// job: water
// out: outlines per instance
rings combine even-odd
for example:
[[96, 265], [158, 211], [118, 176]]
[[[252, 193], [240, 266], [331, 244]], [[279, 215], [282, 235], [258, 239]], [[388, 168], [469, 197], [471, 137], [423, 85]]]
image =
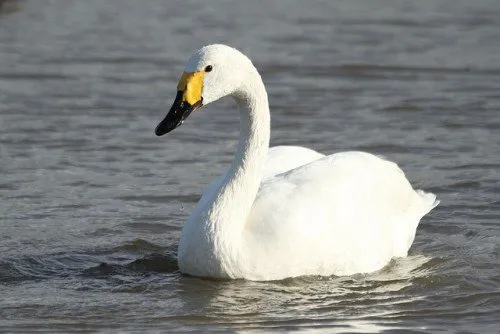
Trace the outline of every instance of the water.
[[[0, 331], [103, 331], [108, 332], [309, 330], [313, 332], [364, 332], [412, 330], [416, 332], [497, 332], [500, 319], [500, 3], [496, 1], [349, 1], [281, 2], [163, 1], [101, 0], [29, 0], [11, 3], [0, 16], [0, 285]], [[233, 103], [227, 100], [208, 106], [167, 137], [156, 138], [152, 132], [173, 102], [177, 80], [189, 55], [196, 47], [215, 42], [227, 43], [241, 49], [254, 60], [268, 88], [272, 113], [272, 144], [304, 145], [326, 153], [355, 149], [381, 154], [401, 164], [414, 186], [436, 193], [442, 204], [422, 220], [408, 259], [396, 259], [378, 273], [348, 277], [304, 277], [275, 282], [217, 281], [183, 276], [178, 271], [175, 255], [180, 230], [203, 187], [222, 172], [231, 160], [237, 142], [238, 120]]]

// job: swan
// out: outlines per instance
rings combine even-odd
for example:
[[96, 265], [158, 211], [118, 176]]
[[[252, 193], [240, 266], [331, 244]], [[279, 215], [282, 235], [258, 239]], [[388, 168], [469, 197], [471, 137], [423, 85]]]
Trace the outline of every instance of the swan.
[[240, 135], [235, 157], [227, 172], [207, 187], [182, 229], [178, 247], [178, 262], [181, 273], [196, 276], [228, 279], [275, 280], [306, 275], [332, 276], [374, 272], [384, 267], [394, 257], [405, 257], [414, 239], [419, 220], [439, 203], [434, 194], [413, 189], [402, 170], [394, 163], [372, 154], [355, 151], [338, 153], [327, 156], [304, 147], [284, 146], [269, 148], [270, 134], [270, 114], [267, 93], [260, 75], [248, 57], [233, 48], [225, 45], [215, 44], [199, 48], [189, 59], [177, 87], [177, 94], [171, 109], [155, 129], [156, 136], [161, 136], [179, 127], [192, 112], [225, 96], [231, 96], [238, 106], [240, 117]]

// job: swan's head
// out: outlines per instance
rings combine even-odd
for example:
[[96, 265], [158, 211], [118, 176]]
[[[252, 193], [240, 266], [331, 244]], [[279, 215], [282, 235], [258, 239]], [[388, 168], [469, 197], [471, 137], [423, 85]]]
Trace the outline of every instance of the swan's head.
[[237, 50], [225, 45], [216, 44], [203, 47], [192, 54], [179, 81], [177, 88], [177, 94], [174, 102], [166, 117], [160, 123], [156, 128], [155, 133], [159, 136], [166, 134], [181, 125], [186, 118], [193, 112], [205, 105], [227, 95], [230, 95], [237, 91], [244, 81], [249, 70], [254, 68], [251, 62], [247, 57]]

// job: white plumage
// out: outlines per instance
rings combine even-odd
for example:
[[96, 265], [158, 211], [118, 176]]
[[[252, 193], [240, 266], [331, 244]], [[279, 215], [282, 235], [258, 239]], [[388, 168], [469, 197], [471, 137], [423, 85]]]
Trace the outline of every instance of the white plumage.
[[248, 58], [235, 49], [222, 45], [210, 45], [199, 50], [190, 58], [186, 71], [197, 72], [211, 65], [214, 69], [205, 75], [202, 94], [204, 105], [226, 95], [232, 96], [239, 106], [241, 121], [240, 140], [235, 158], [228, 171], [208, 187], [183, 228], [179, 244], [178, 259], [181, 271], [192, 275], [225, 278], [243, 278], [253, 280], [273, 280], [303, 275], [347, 275], [372, 272], [382, 268], [395, 256], [405, 257], [413, 241], [419, 220], [439, 203], [434, 195], [414, 190], [396, 164], [371, 154], [360, 152], [344, 152], [327, 156], [303, 147], [282, 146], [269, 149], [270, 121], [267, 95], [259, 74]]

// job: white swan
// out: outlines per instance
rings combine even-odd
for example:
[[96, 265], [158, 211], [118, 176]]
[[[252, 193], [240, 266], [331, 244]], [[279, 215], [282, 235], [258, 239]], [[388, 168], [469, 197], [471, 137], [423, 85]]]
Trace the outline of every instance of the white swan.
[[191, 112], [226, 95], [232, 96], [239, 106], [241, 131], [236, 155], [228, 171], [206, 189], [182, 230], [178, 251], [179, 270], [190, 275], [221, 278], [242, 278], [252, 280], [274, 280], [303, 275], [346, 275], [372, 272], [382, 268], [394, 257], [405, 257], [413, 241], [419, 220], [438, 203], [435, 195], [414, 190], [397, 165], [374, 155], [361, 152], [344, 152], [326, 156], [302, 147], [284, 146], [269, 149], [270, 117], [267, 94], [259, 73], [247, 57], [233, 48], [223, 45], [210, 45], [200, 49], [192, 55], [179, 82], [176, 100], [166, 117], [156, 128], [156, 134], [160, 136], [179, 126]]

